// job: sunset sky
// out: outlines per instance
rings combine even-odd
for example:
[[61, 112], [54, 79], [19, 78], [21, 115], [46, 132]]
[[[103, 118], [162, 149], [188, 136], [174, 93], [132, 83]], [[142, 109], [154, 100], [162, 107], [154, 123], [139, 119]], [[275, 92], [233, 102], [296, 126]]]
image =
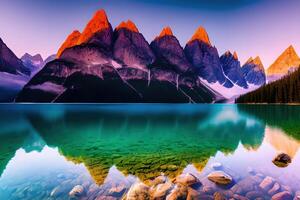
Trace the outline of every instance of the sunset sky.
[[130, 19], [135, 22], [140, 31], [150, 43], [156, 35], [158, 35], [163, 27], [168, 25], [172, 28], [173, 32], [183, 46], [191, 37], [199, 24], [205, 27], [213, 44], [218, 48], [220, 55], [227, 50], [237, 51], [242, 64], [251, 56], [260, 55], [266, 68], [267, 67], [292, 43], [300, 55], [300, 0], [187, 0], [183, 1], [175, 0], [64, 0], [57, 1], [49, 0], [1, 0], [0, 13], [0, 36], [9, 47], [20, 57], [26, 52], [33, 54], [40, 53], [45, 57], [56, 52], [69, 33], [75, 29], [82, 30], [95, 11], [102, 8], [106, 10], [110, 21], [114, 28], [123, 20]]

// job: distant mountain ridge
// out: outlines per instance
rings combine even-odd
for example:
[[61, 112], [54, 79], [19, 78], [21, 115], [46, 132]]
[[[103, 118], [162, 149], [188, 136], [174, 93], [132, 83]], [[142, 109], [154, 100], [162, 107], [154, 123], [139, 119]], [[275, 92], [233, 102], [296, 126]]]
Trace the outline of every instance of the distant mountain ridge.
[[[226, 74], [217, 49], [213, 47], [206, 30], [200, 26], [184, 49], [180, 44], [170, 27], [165, 27], [159, 35], [149, 45], [135, 24], [130, 20], [122, 22], [113, 30], [104, 10], [98, 10], [82, 32], [74, 31], [69, 35], [58, 51], [56, 60], [49, 63], [27, 84], [18, 96], [17, 101], [34, 102], [108, 102], [214, 102], [223, 98], [219, 92], [224, 88], [239, 88], [243, 90], [248, 89], [248, 83], [242, 75], [240, 64], [226, 63]], [[219, 84], [221, 89], [217, 91], [210, 86], [212, 84]], [[256, 84], [262, 84], [263, 80]], [[87, 98], [82, 99], [83, 95]], [[204, 85], [202, 80], [206, 81]], [[93, 89], [90, 88], [93, 83]], [[227, 69], [234, 69], [233, 71]]]
[[275, 61], [267, 70], [267, 76], [268, 82], [276, 81], [289, 73], [294, 71], [299, 67], [300, 63], [300, 59], [293, 46], [291, 44]]

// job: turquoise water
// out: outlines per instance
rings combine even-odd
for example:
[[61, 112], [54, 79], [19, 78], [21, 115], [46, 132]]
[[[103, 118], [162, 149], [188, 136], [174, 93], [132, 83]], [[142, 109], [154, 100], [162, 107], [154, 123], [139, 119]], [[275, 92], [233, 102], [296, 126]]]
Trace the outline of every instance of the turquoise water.
[[[204, 187], [211, 187], [215, 191], [223, 192], [229, 199], [235, 192], [246, 197], [248, 191], [238, 192], [234, 188], [238, 187], [243, 188], [242, 184], [254, 177], [259, 177], [251, 190], [257, 190], [265, 177], [270, 177], [282, 187], [277, 192], [288, 191], [294, 196], [300, 189], [300, 155], [299, 151], [300, 143], [300, 107], [296, 106], [192, 105], [129, 104], [131, 105], [0, 105], [0, 199], [69, 199], [69, 193], [75, 185], [83, 186], [85, 193], [79, 199], [95, 199], [101, 197], [105, 199], [119, 199], [124, 198], [132, 185], [139, 182], [149, 185], [152, 180], [161, 175], [166, 176], [170, 181], [175, 180], [180, 174], [190, 173], [197, 177], [202, 183], [196, 189], [200, 194]], [[211, 182], [207, 179], [207, 175], [213, 171], [216, 163], [221, 164], [221, 169], [233, 178], [233, 183], [225, 187]], [[279, 168], [271, 162], [277, 154], [283, 152], [292, 157], [292, 162], [287, 168]], [[271, 197], [267, 190], [264, 194], [265, 200]], [[114, 192], [119, 186], [122, 190]]]

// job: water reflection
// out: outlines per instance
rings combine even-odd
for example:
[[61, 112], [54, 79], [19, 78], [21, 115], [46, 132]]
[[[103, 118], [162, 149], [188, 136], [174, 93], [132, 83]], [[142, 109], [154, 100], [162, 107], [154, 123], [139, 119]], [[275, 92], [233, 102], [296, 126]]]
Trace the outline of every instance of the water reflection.
[[[111, 189], [121, 185], [128, 189], [137, 179], [147, 183], [162, 174], [166, 175], [171, 180], [184, 172], [191, 172], [199, 178], [204, 185], [219, 188], [206, 179], [206, 175], [212, 171], [211, 164], [221, 162], [224, 170], [232, 176], [237, 184], [249, 176], [249, 169], [274, 177], [284, 184], [296, 191], [295, 185], [300, 184], [297, 166], [300, 162], [298, 151], [299, 147], [300, 129], [296, 121], [300, 119], [298, 107], [280, 106], [276, 107], [237, 106], [233, 105], [105, 105], [98, 106], [90, 105], [83, 106], [45, 105], [20, 105], [18, 106], [1, 106], [0, 124], [2, 128], [0, 134], [0, 200], [6, 194], [14, 193], [19, 195], [10, 199], [30, 198], [30, 191], [41, 199], [51, 196], [57, 186], [62, 191], [60, 198], [67, 198], [69, 191], [77, 184], [85, 185], [94, 197], [108, 195]], [[293, 163], [285, 169], [280, 169], [273, 165], [271, 161], [278, 151], [290, 154], [293, 158]], [[44, 184], [44, 189], [36, 193], [38, 186], [32, 187], [31, 183]]]

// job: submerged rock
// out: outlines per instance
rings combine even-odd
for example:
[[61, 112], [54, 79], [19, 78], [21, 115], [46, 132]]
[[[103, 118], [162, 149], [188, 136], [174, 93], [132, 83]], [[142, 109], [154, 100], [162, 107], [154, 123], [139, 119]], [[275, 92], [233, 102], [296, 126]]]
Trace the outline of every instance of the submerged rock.
[[259, 187], [264, 190], [267, 191], [269, 190], [273, 187], [274, 183], [274, 179], [271, 177], [268, 176], [260, 183]]
[[167, 177], [162, 175], [157, 177], [152, 181], [151, 181], [150, 185], [152, 186], [156, 186], [160, 184], [168, 182], [167, 181]]
[[183, 174], [177, 177], [175, 181], [176, 184], [181, 184], [185, 186], [189, 186], [200, 182], [198, 178], [193, 175], [189, 173], [185, 174]]
[[171, 192], [167, 197], [166, 200], [173, 200], [186, 199], [187, 197], [188, 192], [188, 188], [185, 186], [181, 185], [177, 185]]
[[272, 196], [273, 195], [280, 191], [280, 187], [281, 188], [280, 184], [276, 182], [273, 186], [268, 192], [268, 194]]
[[165, 183], [159, 184], [157, 186], [150, 189], [150, 192], [152, 199], [156, 200], [161, 199], [165, 199], [168, 193], [172, 190], [173, 186], [174, 185], [170, 182]]
[[293, 198], [291, 193], [287, 191], [282, 192], [278, 193], [273, 196], [272, 195], [272, 200], [292, 200], [292, 198]]
[[76, 185], [69, 193], [69, 195], [72, 199], [73, 198], [79, 197], [84, 195], [84, 187], [80, 185]]
[[211, 181], [217, 184], [226, 185], [231, 183], [233, 179], [232, 178], [231, 176], [222, 171], [216, 171], [211, 173], [210, 173], [207, 178]]
[[273, 159], [273, 162], [276, 166], [281, 167], [287, 167], [291, 162], [292, 161], [290, 156], [284, 153], [282, 153], [278, 155]]
[[149, 188], [148, 186], [143, 183], [137, 183], [133, 185], [130, 189], [125, 199], [128, 200], [146, 200], [150, 199]]

